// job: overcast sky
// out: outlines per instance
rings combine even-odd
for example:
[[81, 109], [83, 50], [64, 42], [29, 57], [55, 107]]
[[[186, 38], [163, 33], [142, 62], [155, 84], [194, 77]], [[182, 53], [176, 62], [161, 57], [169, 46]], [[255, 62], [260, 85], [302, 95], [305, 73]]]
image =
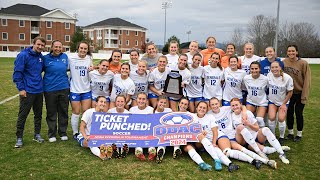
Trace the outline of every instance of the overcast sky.
[[[208, 36], [215, 36], [218, 42], [228, 42], [231, 38], [234, 28], [240, 27], [245, 31], [246, 26], [253, 16], [261, 14], [276, 17], [277, 4], [277, 0], [178, 0], [172, 0], [172, 7], [167, 10], [167, 38], [172, 35], [176, 35], [182, 43], [188, 40], [188, 36], [186, 32], [190, 30], [191, 32], [189, 39], [204, 42]], [[118, 17], [141, 26], [147, 28], [147, 37], [157, 44], [163, 44], [164, 32], [164, 11], [161, 4], [164, 0], [89, 0], [85, 1], [77, 0], [17, 0], [0, 0], [0, 7], [7, 7], [17, 3], [36, 4], [50, 10], [56, 8], [60, 8], [71, 14], [77, 13], [78, 20], [77, 25], [84, 26], [109, 18]], [[314, 24], [319, 35], [320, 33], [320, 0], [281, 0], [280, 9], [280, 22], [306, 22]]]

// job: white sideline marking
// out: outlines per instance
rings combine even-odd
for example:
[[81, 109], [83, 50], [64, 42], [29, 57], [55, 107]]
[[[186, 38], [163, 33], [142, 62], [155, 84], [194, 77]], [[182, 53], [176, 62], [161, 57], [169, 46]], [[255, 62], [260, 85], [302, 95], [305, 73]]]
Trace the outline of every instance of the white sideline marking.
[[3, 100], [3, 101], [0, 102], [0, 105], [5, 103], [19, 96], [19, 94], [17, 94], [13, 96]]

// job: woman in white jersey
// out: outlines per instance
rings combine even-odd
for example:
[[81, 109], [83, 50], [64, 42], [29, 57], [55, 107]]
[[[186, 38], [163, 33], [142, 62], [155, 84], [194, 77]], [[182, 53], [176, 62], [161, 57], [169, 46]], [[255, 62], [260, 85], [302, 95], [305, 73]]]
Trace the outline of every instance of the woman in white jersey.
[[84, 112], [91, 107], [91, 90], [89, 76], [89, 68], [93, 66], [91, 53], [89, 50], [89, 46], [87, 42], [80, 42], [78, 46], [78, 54], [72, 54], [68, 57], [69, 61], [70, 73], [70, 94], [69, 96], [71, 104], [72, 109], [71, 122], [74, 138], [80, 133], [78, 129], [79, 123], [80, 111]]
[[243, 80], [248, 93], [246, 101], [246, 108], [253, 113], [256, 113], [256, 118], [260, 127], [264, 127], [265, 126], [264, 117], [267, 111], [268, 103], [267, 97], [268, 81], [267, 77], [261, 74], [260, 73], [261, 69], [260, 67], [260, 63], [256, 61], [255, 61], [251, 63], [250, 68], [250, 74], [245, 76]]
[[173, 40], [174, 41], [170, 41], [169, 46], [169, 54], [164, 55], [167, 57], [168, 61], [167, 67], [173, 69], [175, 68], [178, 63], [179, 53], [179, 45], [177, 41]]
[[135, 85], [135, 92], [133, 96], [131, 97], [132, 101], [131, 106], [136, 106], [137, 104], [136, 98], [138, 93], [143, 92], [147, 94], [148, 92], [148, 80], [149, 74], [147, 70], [147, 62], [143, 60], [140, 60], [138, 63], [138, 69], [135, 71], [131, 71], [130, 73], [130, 77], [133, 81]]
[[158, 50], [154, 43], [150, 43], [146, 45], [146, 54], [143, 55], [141, 59], [142, 60], [143, 60], [147, 61], [148, 65], [148, 68], [147, 69], [151, 71], [157, 67], [157, 63], [160, 56], [162, 56], [162, 54], [157, 52], [159, 51]]
[[[129, 111], [130, 113], [135, 114], [153, 114], [154, 108], [151, 107], [147, 105], [148, 98], [147, 100], [147, 94], [140, 92], [137, 96], [137, 106], [131, 107]], [[135, 154], [137, 158], [143, 161], [144, 160], [146, 160], [145, 156], [143, 153], [143, 148], [141, 147], [136, 147], [135, 150]], [[148, 159], [151, 161], [155, 159], [156, 155], [156, 151], [155, 147], [149, 147], [148, 150]]]
[[189, 108], [190, 112], [194, 113], [195, 112], [195, 108], [197, 105], [202, 99], [203, 85], [202, 87], [203, 82], [202, 75], [203, 77], [204, 68], [201, 66], [200, 66], [202, 59], [202, 58], [201, 54], [197, 53], [198, 54], [194, 54], [192, 60], [193, 61], [189, 68], [191, 75], [191, 79], [189, 84], [185, 86], [186, 93], [190, 102], [189, 104]]
[[[239, 160], [250, 163], [258, 169], [260, 168], [262, 163], [266, 164], [273, 167], [276, 161], [265, 159], [268, 157], [264, 153], [260, 151], [259, 155], [255, 153], [240, 145], [236, 140], [236, 131], [232, 123], [231, 114], [231, 108], [228, 106], [224, 106], [220, 107], [220, 101], [216, 98], [212, 98], [210, 101], [211, 110], [207, 113], [212, 114], [215, 118], [218, 125], [219, 132], [218, 137], [218, 141], [217, 143], [220, 149], [230, 158], [238, 159]], [[246, 113], [243, 113], [243, 119], [246, 119], [247, 117]], [[247, 112], [245, 106], [243, 108], [243, 112]]]
[[[289, 160], [286, 157], [284, 153], [283, 148], [289, 150], [290, 148], [286, 146], [282, 147], [279, 142], [276, 138], [272, 133], [268, 127], [259, 128], [257, 121], [254, 116], [252, 112], [247, 110], [245, 113], [247, 114], [247, 119], [243, 120], [242, 117], [242, 106], [238, 98], [231, 99], [231, 105], [232, 111], [231, 116], [233, 123], [233, 125], [236, 129], [236, 140], [239, 144], [244, 145], [247, 143], [258, 153], [261, 151], [266, 154], [272, 153], [276, 151], [279, 153], [279, 157], [284, 164], [289, 164]], [[259, 145], [264, 143], [267, 140], [273, 146], [272, 148]], [[270, 160], [269, 164], [276, 169], [277, 165], [275, 161]]]
[[206, 102], [210, 102], [209, 101], [212, 97], [216, 97], [217, 98], [221, 101], [223, 92], [222, 88], [222, 84], [224, 79], [224, 70], [221, 66], [220, 61], [221, 57], [219, 53], [217, 52], [213, 52], [215, 53], [212, 53], [209, 59], [210, 59], [210, 64], [205, 66], [204, 69], [203, 76], [204, 80], [204, 84], [203, 97]]
[[107, 112], [109, 108], [110, 100], [110, 89], [111, 83], [110, 83], [113, 78], [114, 74], [110, 71], [108, 69], [109, 65], [109, 61], [105, 59], [102, 59], [99, 64], [98, 66], [98, 70], [94, 70], [89, 73], [90, 82], [92, 94], [92, 107], [94, 108], [96, 104], [96, 100], [95, 102], [96, 97], [101, 96], [102, 96], [106, 97], [107, 101], [104, 112]]
[[128, 103], [130, 102], [131, 98], [135, 91], [135, 85], [131, 78], [129, 76], [130, 70], [130, 66], [128, 63], [125, 63], [121, 64], [121, 74], [115, 74], [114, 76], [112, 88], [110, 98], [110, 108], [116, 107], [115, 106], [115, 100], [116, 96], [121, 94], [126, 96], [126, 109], [128, 109]]
[[[190, 42], [189, 47], [189, 52], [186, 53], [186, 54], [188, 57], [188, 65], [190, 66], [193, 62], [193, 57], [195, 54], [199, 54], [201, 55], [201, 59], [202, 59], [202, 55], [199, 52], [199, 44], [198, 42], [193, 40], [193, 41]], [[201, 60], [200, 66], [202, 66], [202, 62]]]
[[130, 66], [130, 72], [134, 72], [138, 70], [139, 54], [138, 50], [133, 49], [133, 50], [130, 51], [130, 58], [129, 62]]
[[150, 102], [150, 105], [155, 108], [157, 103], [157, 97], [164, 94], [163, 90], [164, 90], [165, 81], [167, 77], [171, 70], [165, 66], [167, 66], [167, 57], [163, 55], [159, 57], [158, 61], [157, 66], [150, 74], [148, 78], [149, 88], [148, 98]]
[[238, 60], [237, 56], [231, 56], [229, 59], [229, 67], [224, 70], [224, 77], [225, 83], [224, 81], [223, 100], [222, 105], [225, 106], [230, 106], [230, 101], [231, 99], [236, 97], [242, 100], [242, 91], [243, 79], [246, 74], [243, 70], [239, 69], [238, 68], [237, 63], [238, 65]]
[[271, 64], [271, 72], [269, 72], [267, 76], [269, 85], [269, 96], [268, 94], [269, 101], [268, 112], [269, 120], [268, 122], [270, 130], [275, 134], [276, 122], [276, 115], [278, 112], [278, 117], [280, 136], [279, 140], [281, 144], [282, 143], [284, 142], [284, 137], [286, 128], [286, 124], [285, 119], [287, 114], [287, 110], [289, 103], [289, 101], [293, 93], [293, 80], [290, 75], [287, 74], [282, 71], [281, 67], [279, 62], [275, 61]]
[[244, 56], [241, 57], [242, 69], [247, 73], [245, 74], [249, 74], [250, 72], [250, 65], [253, 61], [257, 61], [260, 62], [261, 58], [259, 56], [255, 55], [254, 54], [254, 47], [253, 43], [246, 43], [244, 46]]
[[[191, 78], [191, 74], [188, 68], [187, 59], [188, 58], [186, 54], [181, 54], [179, 57], [177, 67], [171, 70], [173, 70], [178, 71], [182, 78], [181, 86], [183, 89], [183, 95], [187, 97], [188, 95], [185, 89], [186, 87], [190, 82]], [[179, 99], [171, 97], [169, 97], [169, 105], [171, 109], [175, 112], [177, 111], [177, 106]]]

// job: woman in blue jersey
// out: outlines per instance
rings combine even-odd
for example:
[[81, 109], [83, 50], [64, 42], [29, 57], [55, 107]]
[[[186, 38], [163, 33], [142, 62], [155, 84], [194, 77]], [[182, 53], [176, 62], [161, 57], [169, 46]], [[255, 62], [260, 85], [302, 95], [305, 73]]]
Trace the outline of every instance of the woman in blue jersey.
[[[43, 79], [44, 85], [44, 95], [45, 97], [47, 114], [46, 119], [48, 127], [48, 134], [49, 142], [56, 142], [56, 137], [57, 131], [62, 141], [68, 140], [67, 133], [68, 121], [69, 89], [69, 82], [67, 73], [68, 67], [68, 58], [66, 54], [62, 52], [62, 43], [58, 40], [53, 40], [50, 53], [45, 56], [44, 63], [44, 75]], [[57, 125], [57, 118], [58, 120], [58, 128]]]

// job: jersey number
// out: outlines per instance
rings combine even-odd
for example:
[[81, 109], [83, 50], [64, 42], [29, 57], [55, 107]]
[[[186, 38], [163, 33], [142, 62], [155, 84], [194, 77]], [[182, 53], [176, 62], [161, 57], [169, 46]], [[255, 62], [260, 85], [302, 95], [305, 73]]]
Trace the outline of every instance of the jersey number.
[[223, 123], [221, 123], [221, 127], [224, 129], [225, 128], [225, 124]]
[[252, 96], [257, 96], [257, 91], [256, 90], [252, 90]]
[[103, 91], [103, 86], [99, 86], [99, 90], [102, 91]]
[[145, 86], [138, 86], [137, 89], [138, 92], [142, 92], [145, 91]]
[[277, 94], [277, 89], [272, 89], [272, 94]]
[[86, 74], [86, 70], [80, 70], [80, 76], [85, 76]]
[[216, 80], [211, 80], [211, 85], [215, 86]]
[[235, 82], [231, 82], [231, 87], [236, 87], [236, 83]]

